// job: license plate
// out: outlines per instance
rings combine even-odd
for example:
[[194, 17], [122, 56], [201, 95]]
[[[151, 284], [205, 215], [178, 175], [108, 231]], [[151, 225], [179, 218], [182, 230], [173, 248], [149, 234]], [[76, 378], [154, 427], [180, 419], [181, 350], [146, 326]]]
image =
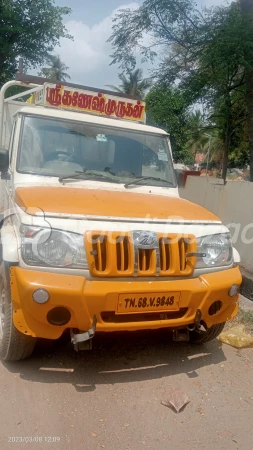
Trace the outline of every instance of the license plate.
[[119, 296], [117, 312], [118, 314], [129, 313], [152, 312], [157, 311], [168, 311], [166, 310], [174, 311], [178, 311], [179, 309], [180, 292], [173, 292], [169, 293], [161, 293], [137, 294], [120, 294]]

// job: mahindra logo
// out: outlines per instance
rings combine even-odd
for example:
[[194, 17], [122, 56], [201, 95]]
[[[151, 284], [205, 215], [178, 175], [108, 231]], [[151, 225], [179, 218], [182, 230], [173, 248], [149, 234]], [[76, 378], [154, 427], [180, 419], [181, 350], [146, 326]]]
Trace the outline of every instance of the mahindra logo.
[[147, 231], [136, 231], [134, 232], [133, 233], [133, 238], [135, 246], [139, 247], [156, 248], [158, 244], [157, 242], [157, 238], [156, 233]]

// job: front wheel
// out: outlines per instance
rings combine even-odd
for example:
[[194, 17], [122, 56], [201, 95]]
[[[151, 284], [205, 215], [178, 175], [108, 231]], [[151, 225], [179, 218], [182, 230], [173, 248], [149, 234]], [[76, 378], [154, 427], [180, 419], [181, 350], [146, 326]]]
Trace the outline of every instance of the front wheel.
[[190, 334], [189, 338], [191, 343], [198, 344], [203, 344], [207, 342], [211, 341], [217, 337], [223, 330], [225, 325], [225, 322], [222, 323], [213, 325], [204, 332], [203, 333], [199, 333], [196, 331], [191, 331]]
[[36, 341], [36, 339], [21, 333], [15, 328], [12, 316], [12, 303], [10, 290], [9, 268], [3, 261], [0, 266], [0, 358], [5, 361], [16, 361], [24, 359], [28, 357], [32, 354]]

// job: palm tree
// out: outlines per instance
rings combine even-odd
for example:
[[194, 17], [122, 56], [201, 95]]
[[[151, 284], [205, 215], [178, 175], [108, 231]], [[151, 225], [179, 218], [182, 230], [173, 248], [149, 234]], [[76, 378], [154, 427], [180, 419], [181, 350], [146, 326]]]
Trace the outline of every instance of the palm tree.
[[147, 79], [143, 79], [143, 73], [142, 69], [137, 69], [132, 72], [128, 72], [127, 76], [123, 74], [119, 75], [119, 78], [122, 83], [119, 87], [112, 85], [106, 85], [109, 87], [118, 92], [130, 95], [141, 100], [145, 97], [145, 93], [152, 85], [151, 80]]
[[70, 75], [66, 72], [69, 68], [61, 60], [59, 55], [48, 55], [47, 60], [49, 67], [42, 68], [42, 69], [39, 75], [43, 76], [47, 78], [53, 79], [57, 81], [66, 81], [70, 79]]
[[212, 133], [211, 145], [210, 152], [210, 157], [209, 161], [215, 163], [220, 169], [221, 171], [223, 161], [224, 153], [224, 144], [223, 140], [219, 137], [219, 133], [218, 130], [213, 130]]
[[190, 124], [189, 128], [190, 128], [189, 138], [187, 143], [189, 149], [193, 155], [194, 159], [194, 163], [196, 158], [197, 153], [205, 153], [207, 148], [207, 144], [209, 140], [209, 138], [207, 134], [206, 133], [205, 126], [202, 114], [198, 109], [197, 111], [192, 114], [190, 118]]

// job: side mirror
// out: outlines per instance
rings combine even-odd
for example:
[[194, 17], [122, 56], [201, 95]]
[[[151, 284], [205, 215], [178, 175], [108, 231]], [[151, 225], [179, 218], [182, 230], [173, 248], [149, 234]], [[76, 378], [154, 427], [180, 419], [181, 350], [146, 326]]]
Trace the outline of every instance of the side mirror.
[[3, 173], [8, 171], [9, 163], [9, 151], [6, 149], [0, 148], [0, 172], [2, 172]]

